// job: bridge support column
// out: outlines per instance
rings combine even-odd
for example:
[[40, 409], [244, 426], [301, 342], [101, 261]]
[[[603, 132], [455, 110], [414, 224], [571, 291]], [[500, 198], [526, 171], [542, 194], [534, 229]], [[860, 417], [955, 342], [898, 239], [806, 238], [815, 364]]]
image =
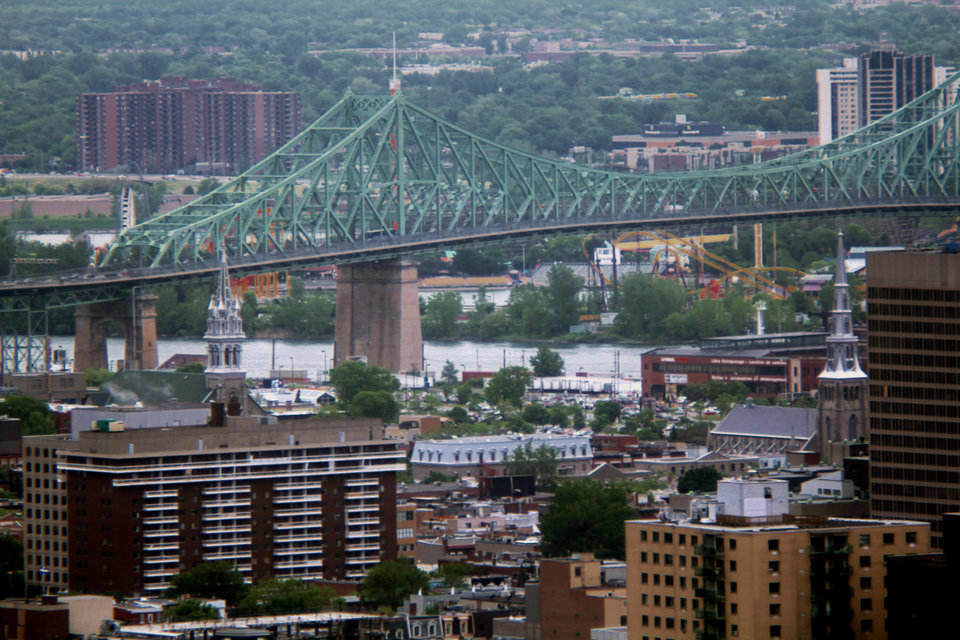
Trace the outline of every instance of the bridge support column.
[[393, 372], [422, 371], [422, 338], [419, 307], [417, 267], [409, 261], [384, 262], [347, 265], [338, 268], [334, 364], [342, 363], [352, 358], [365, 358], [368, 364], [378, 366]]
[[91, 368], [108, 368], [107, 339], [107, 327], [111, 324], [119, 325], [125, 337], [124, 368], [133, 370], [156, 369], [158, 362], [157, 354], [156, 303], [157, 297], [151, 294], [136, 294], [135, 310], [131, 313], [131, 301], [119, 303], [97, 303], [77, 306], [75, 313], [74, 371], [81, 372]]

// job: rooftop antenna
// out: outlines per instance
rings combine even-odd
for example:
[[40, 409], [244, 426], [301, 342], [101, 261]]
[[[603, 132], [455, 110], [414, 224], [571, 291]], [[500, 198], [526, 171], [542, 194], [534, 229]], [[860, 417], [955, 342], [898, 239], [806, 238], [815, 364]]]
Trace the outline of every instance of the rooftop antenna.
[[389, 84], [390, 95], [393, 96], [400, 92], [401, 84], [397, 74], [397, 56], [396, 33], [393, 31], [393, 62], [392, 77]]

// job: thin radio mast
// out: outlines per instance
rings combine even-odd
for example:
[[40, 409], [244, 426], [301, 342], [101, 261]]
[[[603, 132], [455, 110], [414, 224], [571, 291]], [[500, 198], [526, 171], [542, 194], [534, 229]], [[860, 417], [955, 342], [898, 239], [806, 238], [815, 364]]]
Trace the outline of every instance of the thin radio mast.
[[396, 32], [393, 32], [393, 60], [392, 77], [389, 86], [391, 96], [395, 95], [400, 89], [401, 84], [397, 72], [397, 55]]

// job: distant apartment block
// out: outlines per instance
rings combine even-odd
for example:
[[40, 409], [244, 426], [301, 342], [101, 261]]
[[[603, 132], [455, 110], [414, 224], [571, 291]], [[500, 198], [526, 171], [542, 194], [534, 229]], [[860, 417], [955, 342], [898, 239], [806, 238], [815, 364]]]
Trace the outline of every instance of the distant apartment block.
[[842, 67], [817, 70], [818, 104], [818, 126], [821, 145], [848, 134], [891, 113], [946, 80], [955, 70], [950, 67], [935, 67], [933, 55], [906, 55], [891, 47], [871, 51], [856, 58], [845, 58]]
[[105, 171], [121, 168], [129, 171], [166, 173], [188, 168], [200, 173], [234, 173], [244, 170], [296, 135], [300, 129], [300, 101], [297, 93], [268, 91], [230, 79], [208, 81], [168, 78], [119, 88], [113, 93], [82, 93], [77, 99], [77, 144], [79, 168], [85, 171]]
[[644, 124], [641, 132], [636, 134], [613, 135], [612, 140], [612, 163], [634, 170], [649, 172], [703, 170], [738, 164], [750, 164], [804, 150], [817, 144], [816, 132], [727, 131], [723, 125], [709, 122], [688, 122], [685, 115], [678, 113], [673, 122], [650, 123]]

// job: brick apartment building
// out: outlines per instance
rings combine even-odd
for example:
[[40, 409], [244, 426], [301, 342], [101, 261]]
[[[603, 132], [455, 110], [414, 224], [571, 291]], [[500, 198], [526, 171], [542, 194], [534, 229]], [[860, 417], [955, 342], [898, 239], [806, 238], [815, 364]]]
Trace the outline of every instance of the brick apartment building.
[[244, 170], [296, 135], [300, 129], [300, 103], [298, 93], [265, 91], [232, 79], [206, 81], [181, 78], [166, 78], [141, 84], [118, 87], [116, 92], [80, 94], [77, 99], [77, 140], [79, 168], [85, 171], [105, 171], [125, 166], [129, 171], [168, 173], [193, 166], [198, 173], [235, 173]]
[[591, 638], [591, 629], [622, 626], [627, 622], [627, 594], [624, 580], [623, 563], [597, 560], [590, 553], [582, 553], [570, 558], [543, 558], [540, 562], [539, 593], [539, 614], [540, 636], [543, 640], [587, 640]]
[[640, 520], [627, 522], [628, 640], [651, 640], [656, 637], [705, 640], [737, 637], [812, 640], [823, 638], [885, 638], [886, 555], [923, 554], [930, 550], [930, 525], [926, 522], [829, 518], [799, 518], [786, 515], [787, 490], [785, 481], [729, 481], [721, 481], [717, 494], [726, 509], [720, 515], [676, 521]]
[[105, 432], [84, 431], [74, 439], [44, 435], [24, 439], [27, 579], [32, 584], [75, 591], [156, 594], [166, 588], [174, 575], [205, 561], [226, 560], [252, 582], [269, 577], [321, 580], [357, 579], [380, 561], [397, 558], [396, 472], [405, 469], [404, 455], [395, 442], [372, 439], [372, 422], [364, 419], [341, 419], [266, 425], [253, 418], [231, 419], [226, 427], [176, 427]]

